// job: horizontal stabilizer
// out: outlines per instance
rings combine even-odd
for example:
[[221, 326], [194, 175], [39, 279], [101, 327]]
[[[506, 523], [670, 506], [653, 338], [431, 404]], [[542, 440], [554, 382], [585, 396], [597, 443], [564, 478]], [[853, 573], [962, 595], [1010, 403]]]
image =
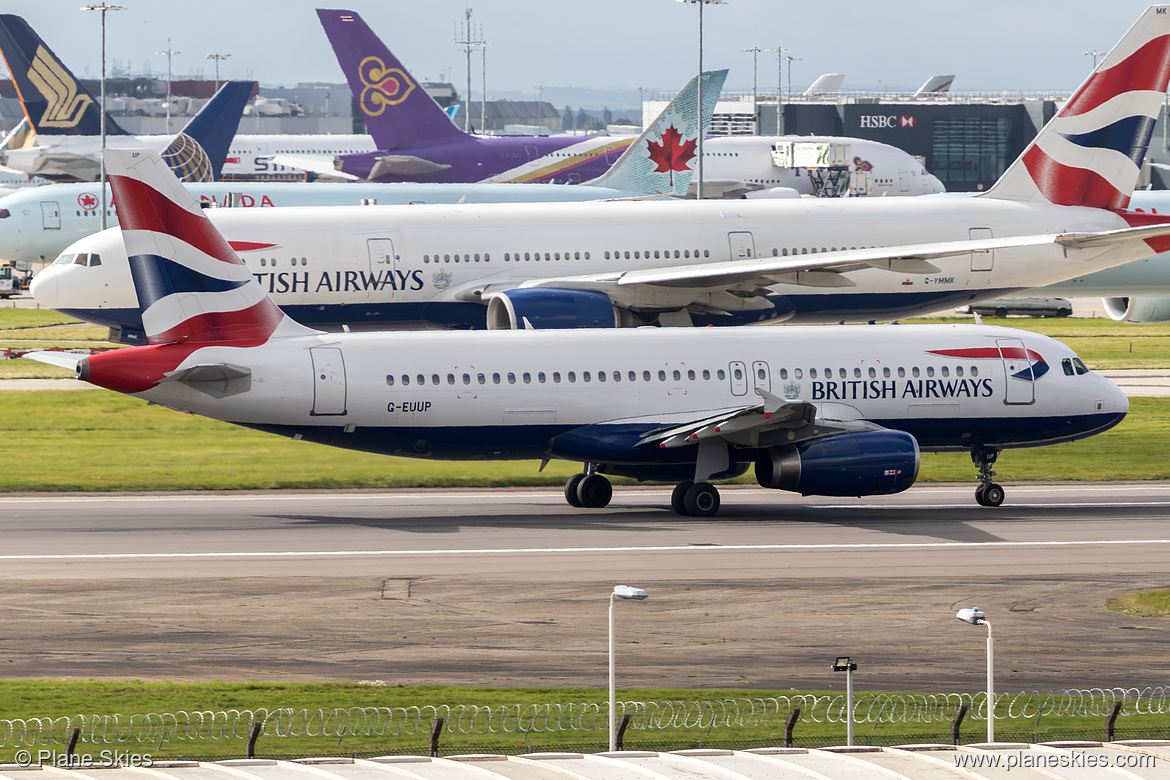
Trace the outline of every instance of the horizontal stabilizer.
[[383, 177], [391, 175], [398, 176], [419, 176], [444, 171], [452, 166], [445, 164], [437, 163], [412, 155], [387, 155], [379, 158], [373, 167], [369, 175], [370, 181], [375, 181]]
[[167, 375], [166, 380], [180, 382], [214, 398], [221, 398], [246, 392], [251, 389], [251, 372], [248, 368], [227, 364], [209, 364], [193, 366]]
[[38, 351], [24, 353], [22, 357], [48, 364], [75, 371], [79, 363], [85, 356], [83, 355], [59, 351]]

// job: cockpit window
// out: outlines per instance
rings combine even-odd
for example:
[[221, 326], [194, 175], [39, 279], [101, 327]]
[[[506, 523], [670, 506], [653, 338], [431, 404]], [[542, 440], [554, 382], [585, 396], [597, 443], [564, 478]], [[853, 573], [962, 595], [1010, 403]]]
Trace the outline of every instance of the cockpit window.
[[7, 209], [0, 209], [0, 219], [6, 218], [10, 217], [10, 211]]
[[1090, 373], [1090, 370], [1088, 368], [1079, 357], [1074, 357], [1073, 360], [1077, 375], [1082, 375]]
[[1075, 372], [1072, 362], [1071, 358], [1063, 358], [1062, 361], [1062, 368], [1065, 375], [1069, 376], [1073, 376]]
[[88, 253], [80, 253], [76, 255], [74, 260], [74, 264], [84, 266], [88, 266]]
[[1062, 359], [1062, 367], [1064, 374], [1069, 376], [1078, 375], [1084, 375], [1091, 372], [1079, 357], [1072, 358], [1066, 358]]
[[54, 265], [63, 265], [72, 264], [74, 260], [75, 256], [74, 254], [62, 254], [54, 261]]

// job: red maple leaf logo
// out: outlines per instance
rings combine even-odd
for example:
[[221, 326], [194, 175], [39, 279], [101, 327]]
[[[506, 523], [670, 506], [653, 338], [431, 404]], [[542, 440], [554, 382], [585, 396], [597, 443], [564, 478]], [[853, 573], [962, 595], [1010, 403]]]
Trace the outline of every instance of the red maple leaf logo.
[[648, 140], [649, 152], [649, 159], [657, 165], [655, 172], [669, 172], [671, 177], [671, 184], [673, 187], [673, 172], [690, 170], [688, 163], [695, 155], [696, 140], [692, 139], [683, 143], [681, 134], [672, 124], [662, 135], [661, 144]]

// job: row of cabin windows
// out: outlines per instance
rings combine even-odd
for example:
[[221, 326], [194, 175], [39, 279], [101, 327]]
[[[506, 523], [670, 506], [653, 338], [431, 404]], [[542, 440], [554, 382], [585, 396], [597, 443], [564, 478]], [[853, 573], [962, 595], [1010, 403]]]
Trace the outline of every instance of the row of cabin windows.
[[490, 254], [485, 252], [482, 256], [478, 253], [473, 254], [452, 254], [434, 255], [424, 254], [423, 259], [423, 263], [441, 263], [439, 262], [449, 263], [453, 262], [457, 263], [464, 262], [462, 263], [481, 262], [490, 262]]
[[[726, 379], [726, 373], [722, 368], [713, 372], [707, 369], [697, 372], [692, 369], [685, 371], [675, 369], [671, 371], [659, 370], [655, 374], [648, 370], [640, 372], [629, 371], [624, 374], [620, 371], [577, 372], [569, 371], [563, 375], [558, 371], [550, 372], [524, 372], [520, 374], [509, 372], [505, 374], [494, 372], [490, 376], [490, 382], [494, 384], [538, 383], [543, 384], [549, 383], [558, 384], [564, 382], [575, 383], [579, 380], [585, 383], [596, 381], [601, 383], [626, 381], [633, 382], [639, 381], [650, 382], [657, 378], [661, 383], [671, 379], [681, 382], [684, 376], [691, 381], [699, 379], [710, 380], [713, 376], [720, 381]], [[403, 374], [398, 377], [387, 375], [386, 382], [389, 387], [398, 384], [403, 386], [428, 384], [437, 386], [443, 384], [444, 378], [438, 374], [425, 375], [421, 374], [413, 375]], [[445, 383], [451, 387], [461, 382], [465, 387], [473, 384], [486, 385], [489, 381], [489, 376], [484, 373], [463, 373], [457, 377], [455, 373], [447, 373]]]
[[[772, 256], [783, 256], [809, 254], [814, 254], [818, 253], [817, 247], [803, 247], [799, 248], [793, 247], [791, 251], [787, 248], [778, 248], [772, 247]], [[850, 250], [851, 251], [857, 250], [860, 247], [832, 247], [828, 248], [822, 247], [818, 251], [824, 253]], [[866, 249], [864, 246], [859, 249]]]
[[[908, 375], [917, 378], [924, 375], [932, 379], [936, 374], [936, 369], [932, 366], [927, 366], [924, 370], [914, 366], [908, 370], [904, 367], [897, 367], [896, 372], [887, 367], [880, 368], [881, 378], [892, 378], [895, 373], [898, 378], [904, 378]], [[842, 367], [835, 371], [831, 368], [826, 368], [819, 374], [817, 368], [811, 368], [807, 371], [809, 379], [831, 379], [835, 377], [842, 379], [848, 379], [851, 373]], [[852, 378], [857, 379], [867, 378], [875, 379], [879, 377], [879, 368], [870, 365], [864, 372], [859, 366], [852, 369]], [[953, 368], [954, 376], [959, 377], [976, 377], [980, 374], [976, 366], [965, 367], [960, 365]], [[951, 376], [952, 367], [944, 365], [938, 369], [938, 374], [945, 378]], [[792, 371], [792, 378], [801, 380], [804, 376], [804, 371], [798, 367]], [[786, 380], [789, 376], [788, 369], [783, 368], [779, 370], [779, 379]], [[759, 368], [758, 373], [760, 379], [765, 379], [764, 370]]]
[[[274, 267], [278, 264], [277, 258], [267, 258], [261, 257], [259, 261], [260, 266], [263, 267], [270, 265]], [[290, 265], [296, 267], [298, 264], [303, 266], [307, 265], [307, 258], [303, 257], [299, 258], [294, 257], [290, 259]]]
[[[562, 376], [561, 372], [541, 372], [505, 373], [493, 372], [490, 376], [490, 383], [498, 385], [503, 383], [514, 384], [518, 383], [531, 384], [535, 380], [538, 384], [567, 382], [575, 383], [580, 379], [583, 383], [612, 381], [618, 383], [624, 381], [665, 382], [669, 380], [682, 381], [684, 377], [689, 381], [717, 379], [721, 381], [727, 378], [724, 369], [698, 371], [674, 369], [670, 371], [660, 369], [655, 374], [648, 370], [626, 372], [616, 371], [580, 372], [568, 371]], [[387, 386], [418, 384], [438, 386], [444, 384], [444, 377], [439, 374], [386, 376]], [[460, 383], [466, 387], [473, 384], [484, 385], [489, 384], [489, 375], [484, 373], [463, 373], [459, 375], [448, 373], [445, 377], [445, 385], [454, 386]], [[821, 374], [815, 367], [807, 370], [810, 379], [839, 377], [846, 380], [850, 373], [843, 367], [836, 370], [825, 368]], [[936, 373], [934, 366], [927, 366], [924, 371], [915, 365], [908, 370], [902, 366], [897, 369], [897, 376], [903, 378], [909, 375], [916, 378], [921, 376], [934, 377]], [[978, 367], [954, 366], [955, 377], [962, 377], [968, 373], [972, 377], [978, 377]], [[736, 365], [731, 371], [734, 381], [743, 381], [744, 369]], [[767, 381], [767, 369], [759, 366], [756, 370], [757, 380]], [[793, 379], [802, 379], [806, 373], [802, 368], [792, 370]], [[952, 367], [942, 366], [938, 373], [943, 377], [950, 377]], [[863, 370], [856, 366], [851, 373], [855, 379], [863, 379]], [[783, 368], [779, 370], [780, 380], [788, 380], [790, 370]], [[869, 367], [866, 372], [869, 378], [878, 378], [876, 367]], [[883, 378], [892, 378], [893, 372], [886, 366], [882, 371]]]
[[567, 252], [556, 252], [514, 253], [505, 253], [504, 258], [504, 262], [537, 261], [558, 261], [562, 259], [567, 260], [572, 259], [577, 260], [584, 259], [588, 260], [592, 257], [588, 251], [583, 253], [578, 251], [573, 253]]
[[[699, 249], [691, 250], [687, 249], [681, 250], [675, 249], [671, 250], [647, 250], [643, 252], [639, 250], [626, 250], [622, 251], [616, 250], [612, 252], [612, 259], [619, 259], [640, 259], [644, 257], [648, 259], [652, 257], [656, 259], [662, 258], [669, 259], [673, 250], [673, 258], [697, 258], [701, 257], [710, 258], [710, 250], [702, 250], [701, 254]], [[605, 259], [611, 259], [611, 252], [607, 250], [604, 254]]]

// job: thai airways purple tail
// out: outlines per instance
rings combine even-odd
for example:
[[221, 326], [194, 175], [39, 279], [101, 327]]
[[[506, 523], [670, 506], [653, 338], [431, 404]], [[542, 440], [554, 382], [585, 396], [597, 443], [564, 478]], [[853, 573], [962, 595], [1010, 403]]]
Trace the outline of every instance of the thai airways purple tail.
[[390, 150], [426, 142], [439, 141], [468, 135], [457, 128], [443, 110], [355, 12], [346, 10], [317, 9], [317, 13], [359, 106], [368, 131], [379, 149]]

